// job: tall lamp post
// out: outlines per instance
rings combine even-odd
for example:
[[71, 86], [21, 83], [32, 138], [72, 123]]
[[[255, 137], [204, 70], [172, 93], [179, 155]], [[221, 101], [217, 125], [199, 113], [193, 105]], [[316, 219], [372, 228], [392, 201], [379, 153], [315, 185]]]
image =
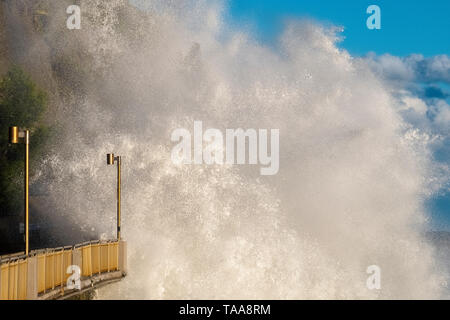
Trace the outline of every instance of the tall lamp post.
[[117, 162], [117, 240], [121, 240], [121, 156], [115, 156], [112, 152], [111, 154], [107, 154], [107, 165], [114, 165], [115, 162]]
[[25, 147], [25, 161], [24, 196], [24, 232], [25, 250], [25, 254], [28, 255], [29, 251], [29, 134], [29, 130], [25, 129], [20, 129], [16, 126], [11, 126], [13, 127], [9, 127], [9, 142], [13, 144], [24, 143]]

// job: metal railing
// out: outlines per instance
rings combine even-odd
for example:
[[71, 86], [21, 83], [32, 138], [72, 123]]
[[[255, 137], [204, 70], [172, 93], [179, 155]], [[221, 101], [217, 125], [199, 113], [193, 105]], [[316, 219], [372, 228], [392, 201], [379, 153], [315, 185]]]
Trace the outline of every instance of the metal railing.
[[0, 268], [0, 300], [15, 300], [19, 299], [21, 300], [26, 299], [27, 290], [27, 259], [23, 255], [9, 258], [5, 262], [1, 261]]
[[120, 250], [119, 241], [100, 241], [91, 241], [72, 246], [49, 249], [44, 249], [31, 251], [28, 256], [21, 254], [4, 256], [0, 257], [0, 300], [23, 300], [29, 298], [32, 290], [38, 296], [59, 288], [61, 292], [63, 296], [67, 280], [72, 274], [71, 272], [67, 273], [68, 267], [72, 265], [80, 266], [81, 279], [91, 278], [102, 273], [107, 273], [119, 270], [119, 260]]

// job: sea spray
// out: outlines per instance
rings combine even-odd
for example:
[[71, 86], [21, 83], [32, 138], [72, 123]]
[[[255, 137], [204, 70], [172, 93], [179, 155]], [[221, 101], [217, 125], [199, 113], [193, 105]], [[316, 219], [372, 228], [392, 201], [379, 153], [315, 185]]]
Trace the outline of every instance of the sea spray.
[[[440, 277], [436, 270], [432, 252], [422, 237], [427, 218], [423, 206], [431, 164], [427, 149], [398, 115], [395, 102], [381, 80], [372, 74], [364, 62], [337, 48], [338, 33], [311, 21], [289, 21], [275, 48], [253, 41], [245, 30], [233, 29], [223, 22], [220, 2], [182, 1], [177, 5], [148, 0], [146, 10], [131, 10], [125, 1], [91, 1], [82, 3], [81, 30], [72, 30], [74, 38], [59, 37], [56, 23], [46, 40], [53, 48], [52, 60], [76, 50], [83, 59], [77, 74], [70, 78], [77, 86], [62, 94], [60, 120], [64, 128], [59, 145], [46, 157], [36, 178], [48, 181], [48, 197], [54, 208], [48, 220], [62, 219], [67, 225], [55, 225], [53, 233], [61, 239], [78, 239], [80, 232], [114, 237], [114, 176], [104, 163], [105, 154], [112, 152], [123, 155], [123, 236], [128, 242], [129, 274], [124, 280], [99, 291], [99, 298], [191, 299], [296, 298], [440, 298]], [[280, 128], [280, 166], [277, 175], [261, 176], [255, 166], [215, 165], [175, 165], [171, 160], [171, 131], [189, 126], [196, 120], [211, 128]], [[380, 289], [367, 288], [367, 267], [377, 265], [381, 271]]]

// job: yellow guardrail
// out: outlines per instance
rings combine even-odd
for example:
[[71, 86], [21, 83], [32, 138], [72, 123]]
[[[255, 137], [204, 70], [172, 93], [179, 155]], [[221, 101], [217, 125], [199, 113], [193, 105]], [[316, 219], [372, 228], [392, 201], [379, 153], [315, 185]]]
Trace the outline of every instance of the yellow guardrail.
[[27, 277], [27, 259], [11, 259], [12, 261], [1, 265], [1, 275], [2, 283], [1, 281], [0, 299], [5, 300], [5, 299], [9, 300], [26, 299]]
[[0, 300], [22, 300], [27, 299], [27, 290], [29, 290], [29, 282], [34, 281], [31, 285], [36, 285], [35, 291], [38, 295], [59, 288], [63, 295], [67, 280], [72, 274], [66, 272], [68, 267], [72, 265], [79, 265], [82, 280], [100, 274], [119, 270], [119, 256], [120, 252], [119, 241], [110, 241], [106, 242], [94, 241], [85, 243], [73, 246], [53, 249], [36, 250], [31, 252], [28, 256], [20, 255], [10, 255], [6, 257], [0, 257]]
[[37, 264], [37, 292], [41, 293], [47, 290], [55, 288], [65, 284], [70, 274], [66, 274], [67, 267], [73, 264], [72, 260], [73, 260], [72, 248], [52, 249], [36, 254]]

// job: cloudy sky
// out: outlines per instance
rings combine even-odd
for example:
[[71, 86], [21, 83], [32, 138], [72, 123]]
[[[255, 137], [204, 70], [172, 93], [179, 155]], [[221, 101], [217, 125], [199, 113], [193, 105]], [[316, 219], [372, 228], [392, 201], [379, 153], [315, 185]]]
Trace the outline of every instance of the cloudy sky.
[[[229, 18], [236, 26], [248, 28], [255, 37], [269, 44], [275, 44], [285, 22], [290, 19], [303, 18], [316, 20], [327, 25], [343, 27], [341, 47], [354, 56], [367, 60], [374, 71], [386, 80], [398, 101], [400, 111], [406, 121], [418, 129], [418, 133], [428, 135], [436, 163], [439, 169], [436, 184], [437, 192], [428, 200], [427, 205], [432, 214], [432, 228], [450, 230], [450, 189], [446, 178], [449, 174], [450, 158], [450, 22], [448, 15], [450, 11], [450, 1], [446, 0], [376, 1], [355, 0], [351, 1], [343, 1], [323, 0], [319, 1], [277, 0], [248, 0], [244, 1], [230, 0], [228, 9]], [[366, 25], [366, 21], [369, 16], [366, 12], [367, 6], [377, 4], [381, 10], [381, 30], [369, 30]]]

